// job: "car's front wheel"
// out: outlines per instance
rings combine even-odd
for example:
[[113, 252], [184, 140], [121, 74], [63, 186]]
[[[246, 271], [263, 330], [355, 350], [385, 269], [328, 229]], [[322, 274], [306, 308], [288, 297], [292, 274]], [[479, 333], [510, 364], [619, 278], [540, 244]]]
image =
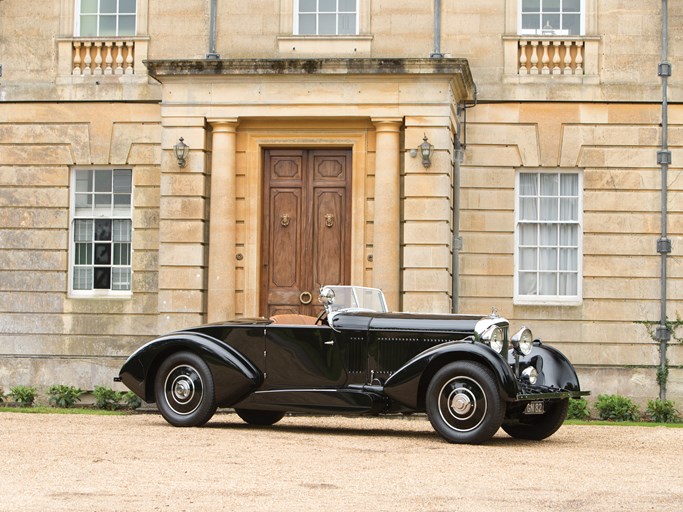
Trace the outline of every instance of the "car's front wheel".
[[489, 369], [479, 363], [467, 361], [458, 361], [445, 366], [436, 373], [429, 384], [426, 397], [426, 412], [433, 427], [443, 438], [452, 443], [478, 444], [489, 440], [501, 426], [505, 410], [503, 406], [496, 382]]
[[512, 437], [520, 439], [533, 440], [542, 440], [552, 435], [559, 429], [566, 419], [568, 412], [569, 398], [552, 403], [547, 406], [547, 410], [542, 415], [524, 415], [517, 421], [505, 421], [502, 426], [503, 430]]
[[202, 426], [212, 417], [216, 410], [215, 389], [212, 375], [208, 366], [200, 356], [190, 352], [177, 352], [165, 359], [160, 366], [155, 379], [155, 395], [158, 408], [164, 418], [172, 425], [182, 427]]
[[240, 418], [247, 423], [253, 425], [267, 426], [275, 424], [283, 418], [285, 414], [284, 412], [255, 410], [247, 409], [235, 409], [235, 411]]

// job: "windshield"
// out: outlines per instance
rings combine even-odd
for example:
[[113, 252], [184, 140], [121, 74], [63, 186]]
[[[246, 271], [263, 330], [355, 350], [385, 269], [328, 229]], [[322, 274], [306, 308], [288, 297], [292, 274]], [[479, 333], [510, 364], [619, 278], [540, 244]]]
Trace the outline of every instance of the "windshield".
[[382, 291], [378, 289], [354, 286], [324, 286], [321, 290], [321, 301], [325, 306], [329, 313], [337, 312], [343, 309], [358, 309], [369, 310], [382, 313], [387, 311], [386, 305]]

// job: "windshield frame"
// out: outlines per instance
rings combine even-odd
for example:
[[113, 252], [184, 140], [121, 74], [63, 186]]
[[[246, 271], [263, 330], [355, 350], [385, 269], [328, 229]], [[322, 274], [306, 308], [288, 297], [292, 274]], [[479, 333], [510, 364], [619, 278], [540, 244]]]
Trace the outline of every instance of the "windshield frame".
[[[324, 305], [325, 309], [330, 317], [342, 311], [369, 311], [379, 313], [387, 313], [388, 309], [384, 295], [380, 289], [376, 288], [346, 285], [330, 285], [321, 287], [319, 300]], [[331, 301], [327, 298], [329, 295], [329, 291], [333, 292]]]

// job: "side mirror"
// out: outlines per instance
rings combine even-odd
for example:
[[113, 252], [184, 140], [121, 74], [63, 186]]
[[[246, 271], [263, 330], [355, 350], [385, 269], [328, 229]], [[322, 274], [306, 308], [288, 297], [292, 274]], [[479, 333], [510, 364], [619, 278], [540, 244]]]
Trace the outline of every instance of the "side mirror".
[[334, 304], [335, 294], [331, 288], [327, 287], [323, 287], [320, 291], [319, 302], [326, 308]]

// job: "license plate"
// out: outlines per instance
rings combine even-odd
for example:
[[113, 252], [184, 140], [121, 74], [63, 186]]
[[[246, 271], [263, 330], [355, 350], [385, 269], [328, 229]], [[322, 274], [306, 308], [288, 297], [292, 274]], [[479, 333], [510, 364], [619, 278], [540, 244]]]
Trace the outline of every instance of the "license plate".
[[532, 415], [543, 414], [544, 412], [544, 401], [536, 401], [534, 402], [529, 402], [526, 406], [524, 414]]

